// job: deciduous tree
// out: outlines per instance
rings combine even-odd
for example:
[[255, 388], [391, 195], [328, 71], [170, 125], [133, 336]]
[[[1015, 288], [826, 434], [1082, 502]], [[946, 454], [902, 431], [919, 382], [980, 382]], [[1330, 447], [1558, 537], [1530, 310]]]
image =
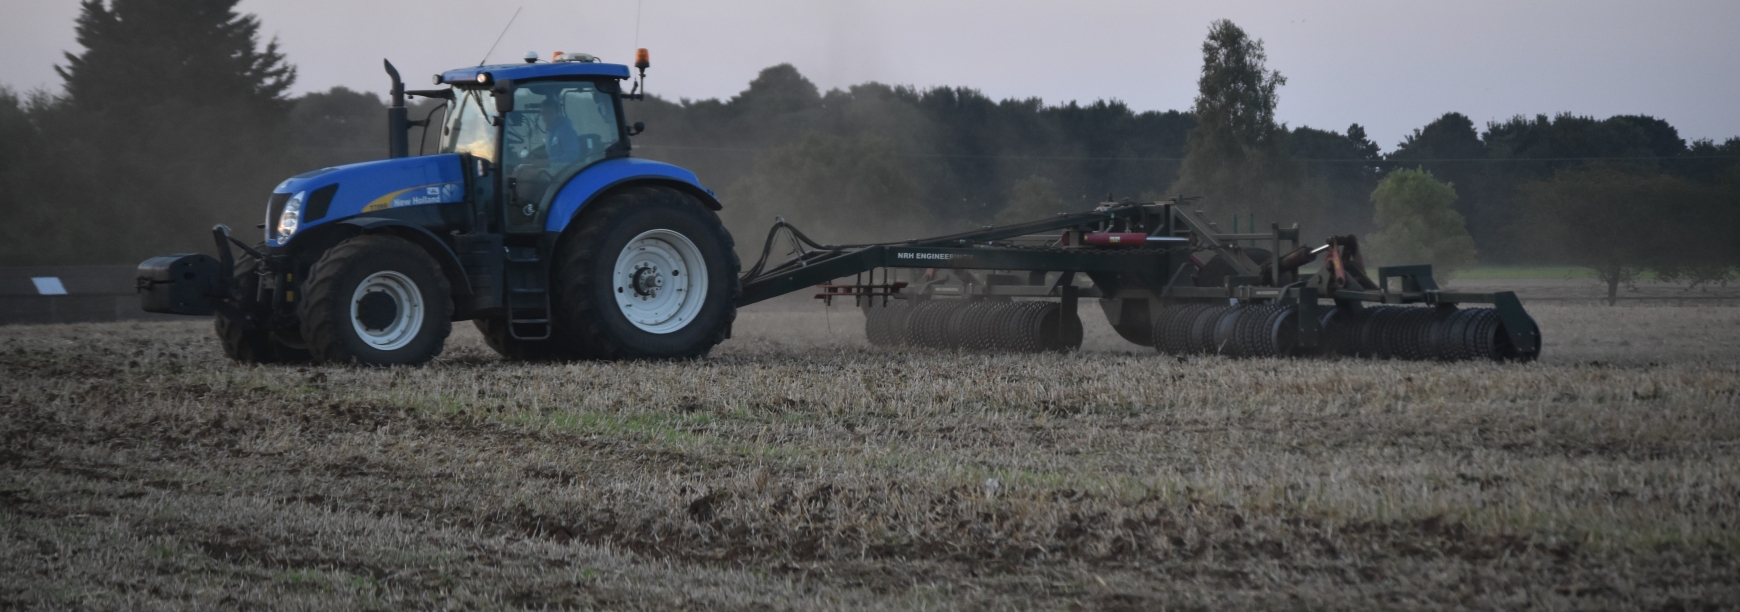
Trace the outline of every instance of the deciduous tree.
[[1431, 264], [1440, 277], [1451, 277], [1457, 269], [1476, 264], [1475, 246], [1467, 231], [1462, 217], [1455, 209], [1456, 191], [1452, 185], [1438, 181], [1428, 171], [1413, 169], [1401, 169], [1392, 172], [1381, 181], [1371, 195], [1375, 208], [1376, 232], [1369, 236], [1367, 243], [1372, 261], [1386, 265]]
[[1631, 165], [1603, 164], [1559, 172], [1549, 179], [1526, 184], [1522, 191], [1532, 210], [1535, 226], [1560, 258], [1595, 271], [1599, 279], [1607, 285], [1609, 304], [1615, 303], [1620, 285], [1632, 282], [1641, 272], [1651, 269], [1666, 271], [1674, 278], [1694, 278], [1702, 274], [1726, 275], [1735, 263], [1731, 258], [1734, 226], [1732, 205], [1722, 206], [1722, 194], [1679, 177]]

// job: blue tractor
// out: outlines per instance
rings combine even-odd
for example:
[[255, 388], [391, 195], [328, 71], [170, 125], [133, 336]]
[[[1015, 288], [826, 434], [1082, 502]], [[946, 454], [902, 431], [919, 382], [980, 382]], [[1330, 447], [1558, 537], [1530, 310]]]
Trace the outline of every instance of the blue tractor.
[[[214, 227], [219, 257], [188, 253], [154, 258], [140, 265], [139, 288], [146, 311], [213, 316], [226, 354], [235, 361], [255, 363], [313, 362], [383, 365], [424, 363], [439, 354], [454, 322], [472, 320], [493, 348], [507, 358], [525, 360], [701, 357], [730, 334], [740, 288], [734, 243], [717, 217], [720, 201], [686, 169], [632, 157], [631, 137], [644, 127], [624, 123], [623, 100], [640, 99], [641, 82], [624, 92], [631, 68], [578, 53], [559, 53], [548, 62], [529, 54], [525, 63], [456, 69], [434, 76], [435, 90], [407, 91], [390, 62], [389, 159], [320, 169], [291, 177], [277, 186], [268, 200], [263, 243], [249, 245]], [[405, 96], [445, 99], [448, 111], [438, 127], [407, 120]], [[439, 151], [433, 155], [407, 156], [408, 130], [418, 126], [438, 131]], [[643, 48], [635, 61], [642, 80], [649, 63]]]

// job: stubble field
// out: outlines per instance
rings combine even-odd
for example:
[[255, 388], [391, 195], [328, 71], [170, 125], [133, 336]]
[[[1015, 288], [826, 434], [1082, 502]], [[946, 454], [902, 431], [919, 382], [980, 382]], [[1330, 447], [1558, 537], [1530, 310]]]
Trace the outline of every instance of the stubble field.
[[223, 360], [207, 322], [0, 327], [0, 606], [114, 609], [265, 608], [940, 609], [1378, 608], [1731, 609], [1740, 605], [1740, 308], [1530, 306], [1549, 341], [1543, 362], [1523, 365], [1164, 357], [1117, 341], [1097, 316], [1084, 316], [1090, 337], [1080, 354], [1028, 356], [870, 349], [862, 340], [862, 318], [849, 309], [777, 303], [744, 311], [734, 337], [703, 362], [528, 365], [501, 363], [468, 326], [459, 326], [440, 361], [422, 369], [234, 366]]

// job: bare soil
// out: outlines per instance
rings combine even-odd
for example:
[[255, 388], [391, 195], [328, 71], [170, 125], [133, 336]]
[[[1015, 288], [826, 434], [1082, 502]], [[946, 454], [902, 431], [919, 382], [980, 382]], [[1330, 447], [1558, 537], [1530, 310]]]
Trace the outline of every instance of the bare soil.
[[1455, 364], [1341, 360], [1176, 359], [1120, 342], [1091, 309], [1084, 352], [1034, 356], [871, 349], [854, 310], [779, 302], [745, 310], [733, 338], [703, 362], [529, 365], [500, 362], [467, 326], [458, 326], [444, 356], [427, 368], [245, 367], [224, 362], [207, 322], [0, 327], [0, 608], [249, 608], [956, 609], [1363, 608], [1732, 609], [1740, 605], [1740, 308], [1531, 306], [1549, 342], [1541, 363]]

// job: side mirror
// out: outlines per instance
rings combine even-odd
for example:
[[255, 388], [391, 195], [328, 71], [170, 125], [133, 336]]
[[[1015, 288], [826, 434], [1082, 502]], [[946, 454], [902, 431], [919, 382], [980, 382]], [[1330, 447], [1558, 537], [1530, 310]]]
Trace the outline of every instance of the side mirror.
[[495, 105], [497, 112], [504, 115], [514, 110], [514, 100], [511, 82], [507, 81], [499, 81], [492, 89]]
[[637, 135], [645, 131], [645, 122], [637, 121], [630, 126], [629, 135], [632, 136]]

